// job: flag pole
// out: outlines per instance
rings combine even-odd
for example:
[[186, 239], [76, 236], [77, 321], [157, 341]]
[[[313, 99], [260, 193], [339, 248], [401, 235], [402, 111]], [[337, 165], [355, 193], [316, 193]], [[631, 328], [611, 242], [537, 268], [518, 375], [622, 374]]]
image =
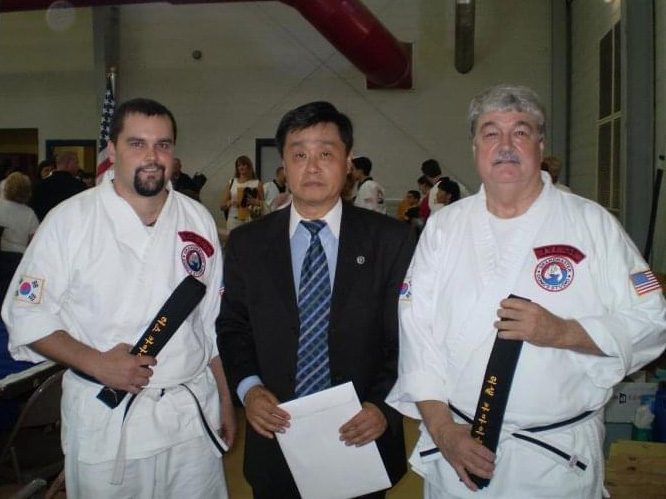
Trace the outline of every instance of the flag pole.
[[96, 183], [99, 184], [103, 178], [106, 171], [111, 168], [113, 164], [109, 156], [108, 144], [111, 120], [115, 111], [115, 81], [116, 71], [115, 67], [110, 67], [106, 74], [105, 91], [104, 99], [102, 104], [100, 125], [99, 142], [96, 170]]

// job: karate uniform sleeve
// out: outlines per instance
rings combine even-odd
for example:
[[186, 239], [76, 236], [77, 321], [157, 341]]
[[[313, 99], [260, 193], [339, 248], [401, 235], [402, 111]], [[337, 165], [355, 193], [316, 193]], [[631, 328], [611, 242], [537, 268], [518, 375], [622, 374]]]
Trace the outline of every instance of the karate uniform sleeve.
[[440, 261], [442, 244], [440, 232], [435, 229], [435, 224], [427, 224], [419, 242], [400, 294], [399, 309], [400, 335], [400, 351], [398, 367], [398, 380], [387, 398], [387, 403], [409, 417], [422, 419], [415, 403], [419, 401], [432, 400], [447, 402], [448, 398], [445, 374], [445, 357], [441, 351], [442, 338], [437, 338], [434, 333], [433, 320], [435, 313], [437, 290], [437, 268]]
[[209, 361], [217, 355], [217, 346], [216, 321], [219, 315], [221, 298], [220, 296], [223, 291], [223, 264], [222, 259], [223, 255], [219, 240], [215, 223], [210, 217], [209, 240], [213, 241], [214, 253], [211, 262], [212, 266], [209, 281], [204, 298], [201, 304], [201, 317], [205, 329], [206, 349], [211, 352]]
[[598, 255], [591, 263], [592, 275], [599, 278], [595, 281], [597, 299], [602, 301], [606, 313], [577, 319], [597, 346], [606, 354], [602, 357], [586, 355], [579, 356], [585, 359], [587, 372], [595, 384], [602, 388], [611, 388], [625, 377], [659, 356], [666, 346], [666, 305], [661, 290], [657, 289], [641, 294], [632, 282], [632, 275], [650, 270], [630, 239], [614, 218], [600, 209], [589, 209], [585, 218], [591, 232], [595, 235]]
[[371, 402], [379, 407], [386, 417], [390, 427], [395, 431], [398, 426], [402, 424], [402, 418], [394, 409], [387, 406], [386, 398], [396, 381], [397, 377], [397, 368], [399, 353], [399, 325], [396, 299], [414, 251], [415, 242], [413, 233], [400, 225], [400, 233], [404, 234], [401, 241], [396, 238], [395, 248], [391, 248], [391, 261], [384, 291], [383, 318], [383, 335], [382, 346], [383, 358], [378, 371], [364, 399]]
[[68, 256], [76, 253], [76, 240], [67, 241], [68, 227], [61, 227], [53, 217], [48, 217], [42, 224], [27, 249], [10, 285], [2, 307], [2, 317], [9, 332], [9, 350], [14, 359], [38, 362], [46, 359], [27, 345], [66, 327], [59, 316], [61, 306], [68, 298], [69, 271]]

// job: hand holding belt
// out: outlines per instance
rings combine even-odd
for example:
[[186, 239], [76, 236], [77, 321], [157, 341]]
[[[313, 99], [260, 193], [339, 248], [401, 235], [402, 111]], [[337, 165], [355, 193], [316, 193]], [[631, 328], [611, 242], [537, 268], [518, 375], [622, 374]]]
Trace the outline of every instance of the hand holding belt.
[[[523, 344], [523, 340], [507, 340], [496, 336], [486, 369], [472, 426], [471, 433], [472, 437], [494, 453], [497, 449], [503, 420], [514, 375]], [[483, 478], [470, 473], [470, 477], [480, 490], [490, 484], [490, 479]], [[511, 294], [508, 298], [517, 298], [530, 301], [524, 298]]]
[[[189, 275], [181, 282], [169, 297], [141, 337], [131, 350], [131, 354], [140, 356], [145, 355], [156, 356], [200, 302], [205, 294], [206, 286], [195, 278]], [[103, 387], [96, 397], [110, 408], [115, 409], [123, 400], [127, 392], [106, 387]]]

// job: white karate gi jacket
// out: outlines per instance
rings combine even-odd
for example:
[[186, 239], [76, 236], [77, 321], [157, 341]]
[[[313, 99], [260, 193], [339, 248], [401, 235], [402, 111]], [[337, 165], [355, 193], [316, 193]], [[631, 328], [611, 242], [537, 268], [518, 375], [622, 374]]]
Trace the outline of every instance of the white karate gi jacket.
[[[666, 305], [659, 289], [639, 295], [630, 277], [649, 268], [616, 219], [595, 203], [554, 188], [547, 173], [542, 173], [544, 187], [539, 197], [521, 219], [501, 255], [493, 235], [483, 186], [478, 194], [449, 205], [428, 220], [401, 291], [399, 379], [386, 401], [408, 416], [421, 419], [415, 401], [436, 400], [450, 403], [473, 419], [488, 359], [496, 333], [493, 326], [500, 301], [512, 293], [532, 300], [561, 318], [577, 320], [606, 356], [589, 355], [568, 350], [539, 347], [525, 342], [517, 367], [502, 427], [513, 430], [561, 422], [589, 410], [600, 410], [612, 395], [612, 386], [662, 353], [666, 340]], [[442, 473], [454, 471], [440, 455], [439, 462], [426, 464], [419, 457], [419, 450], [435, 446], [423, 426], [422, 435], [411, 461], [415, 469], [456, 496], [465, 490], [453, 472], [454, 483], [441, 484]], [[600, 447], [604, 432], [599, 421], [573, 444], [578, 457], [587, 460], [601, 460]], [[501, 455], [506, 438], [499, 443], [496, 476], [484, 492], [494, 497], [524, 497], [510, 484], [501, 484]], [[505, 464], [516, 469], [504, 475], [528, 477], [532, 462], [506, 458]], [[600, 477], [593, 479], [591, 494], [600, 491]], [[541, 495], [538, 488], [523, 493]], [[561, 476], [553, 483], [563, 483]]]
[[371, 179], [363, 181], [358, 189], [354, 202], [354, 205], [358, 207], [364, 208], [384, 214], [386, 214], [386, 208], [384, 196], [384, 189], [379, 183]]
[[[147, 457], [178, 443], [203, 435], [201, 421], [193, 398], [178, 384], [186, 383], [197, 396], [212, 427], [220, 427], [220, 405], [216, 385], [208, 364], [217, 355], [215, 321], [219, 312], [222, 277], [222, 261], [216, 225], [204, 206], [171, 189], [158, 220], [153, 227], [145, 227], [130, 205], [113, 190], [111, 170], [101, 184], [58, 205], [45, 219], [25, 253], [3, 305], [2, 316], [10, 333], [9, 350], [16, 359], [35, 361], [44, 359], [27, 345], [58, 330], [64, 330], [77, 340], [103, 352], [122, 342], [134, 345], [175, 288], [189, 273], [207, 285], [205, 297], [158, 355], [153, 375], [127, 426], [126, 459]], [[68, 371], [63, 378], [63, 450], [82, 462], [94, 464], [115, 459], [127, 398], [113, 411], [95, 398], [101, 387]]]

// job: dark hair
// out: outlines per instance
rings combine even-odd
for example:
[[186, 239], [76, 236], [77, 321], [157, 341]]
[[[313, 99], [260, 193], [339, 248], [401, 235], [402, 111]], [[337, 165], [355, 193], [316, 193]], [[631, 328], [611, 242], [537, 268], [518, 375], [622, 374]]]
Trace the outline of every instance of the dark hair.
[[366, 157], [357, 157], [352, 160], [353, 166], [357, 169], [362, 170], [365, 176], [369, 175], [372, 168], [372, 163], [370, 159]]
[[41, 177], [41, 172], [46, 168], [48, 168], [55, 169], [56, 165], [55, 159], [46, 159], [42, 161], [41, 161], [38, 166], [38, 173]]
[[432, 182], [424, 175], [422, 175], [422, 176], [418, 178], [417, 183], [419, 185], [425, 185], [431, 188], [432, 188]]
[[424, 175], [428, 177], [436, 177], [441, 175], [442, 171], [440, 166], [438, 162], [434, 159], [428, 159], [422, 163], [421, 170]]
[[120, 133], [123, 127], [125, 117], [130, 114], [141, 114], [149, 117], [156, 116], [166, 116], [171, 120], [174, 144], [177, 137], [177, 126], [176, 121], [171, 111], [161, 104], [151, 99], [140, 98], [137, 98], [126, 101], [117, 107], [111, 121], [109, 135], [109, 139], [115, 144]]
[[421, 196], [420, 192], [417, 190], [410, 190], [409, 189], [408, 194], [411, 194], [415, 199], [420, 200]]
[[314, 126], [320, 123], [332, 123], [336, 125], [341, 139], [345, 146], [346, 152], [349, 153], [353, 146], [353, 127], [349, 118], [345, 115], [337, 110], [331, 103], [323, 101], [318, 101], [303, 105], [286, 113], [279, 123], [275, 138], [280, 156], [282, 157], [287, 135], [291, 132], [303, 130]]
[[458, 183], [452, 180], [448, 177], [445, 177], [439, 181], [437, 185], [438, 189], [451, 195], [451, 199], [450, 204], [460, 199], [460, 188]]

